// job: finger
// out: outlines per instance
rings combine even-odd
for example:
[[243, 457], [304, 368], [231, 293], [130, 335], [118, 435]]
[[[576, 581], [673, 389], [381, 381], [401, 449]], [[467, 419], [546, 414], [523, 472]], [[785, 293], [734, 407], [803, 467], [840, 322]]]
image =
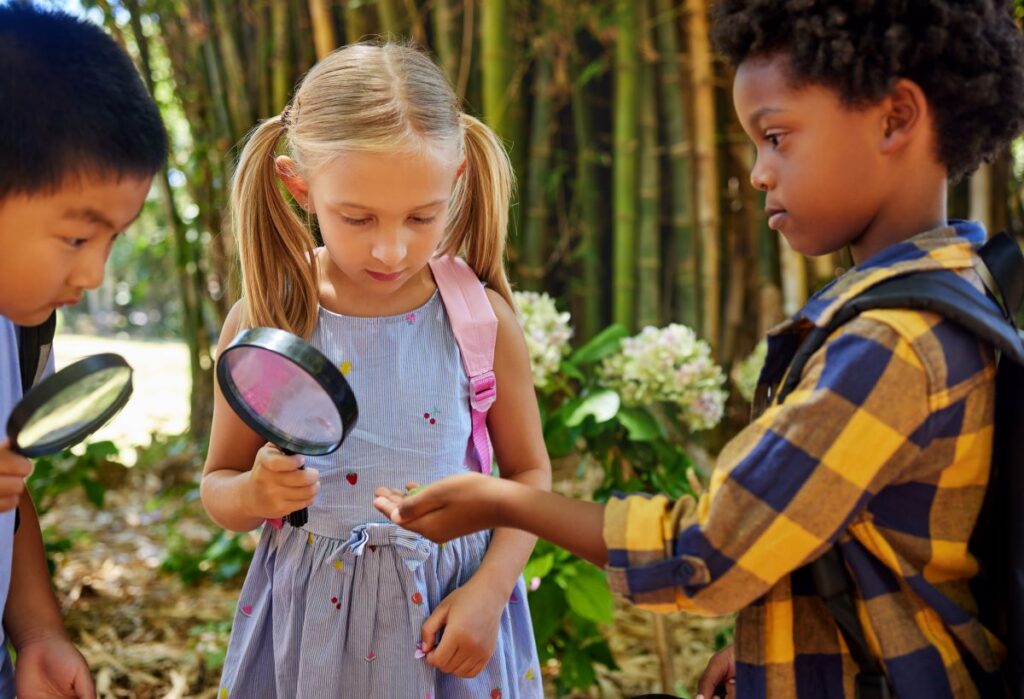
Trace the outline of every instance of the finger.
[[457, 676], [465, 678], [472, 677], [474, 676], [473, 669], [479, 664], [479, 660], [476, 656], [470, 655], [460, 661], [459, 663], [460, 658], [456, 658], [453, 664], [455, 666], [451, 673]]
[[453, 637], [442, 637], [441, 641], [435, 650], [427, 654], [426, 659], [429, 664], [434, 667], [443, 672], [449, 672], [454, 666], [454, 662], [457, 656], [458, 650], [457, 644]]
[[293, 471], [299, 469], [305, 462], [304, 456], [299, 454], [287, 456], [277, 448], [272, 445], [267, 445], [261, 448], [263, 466], [269, 470], [276, 471]]
[[398, 514], [398, 505], [391, 500], [385, 497], [378, 496], [373, 501], [374, 507], [384, 515], [393, 521], [397, 524], [401, 524], [400, 520], [395, 518]]
[[96, 699], [96, 692], [93, 680], [89, 671], [85, 670], [77, 675], [74, 682], [73, 690], [76, 694], [76, 699]]
[[19, 496], [25, 490], [25, 483], [24, 479], [16, 476], [0, 476], [0, 495], [7, 496]]
[[5, 476], [23, 479], [30, 475], [32, 471], [32, 462], [26, 458], [9, 452], [3, 455], [2, 466], [0, 468]]
[[0, 512], [6, 512], [14, 509], [19, 505], [20, 498], [16, 497], [0, 497]]
[[714, 695], [716, 687], [726, 676], [726, 672], [728, 667], [728, 663], [724, 661], [722, 654], [718, 653], [712, 657], [698, 682], [697, 696], [705, 699], [709, 699]]
[[376, 488], [374, 492], [375, 496], [382, 497], [396, 497], [400, 498], [405, 494], [403, 491], [385, 486], [381, 486]]
[[318, 470], [313, 468], [308, 469], [287, 471], [288, 472], [274, 472], [273, 480], [275, 484], [285, 487], [294, 488], [307, 488], [319, 483], [320, 479], [320, 475]]
[[[434, 610], [424, 622], [421, 628], [422, 651], [428, 652], [433, 648], [438, 634], [447, 622], [449, 607], [443, 603]], [[442, 637], [442, 644], [445, 642]]]
[[406, 491], [413, 490], [413, 489], [420, 488], [420, 484], [419, 483], [410, 481], [405, 484], [405, 487]]

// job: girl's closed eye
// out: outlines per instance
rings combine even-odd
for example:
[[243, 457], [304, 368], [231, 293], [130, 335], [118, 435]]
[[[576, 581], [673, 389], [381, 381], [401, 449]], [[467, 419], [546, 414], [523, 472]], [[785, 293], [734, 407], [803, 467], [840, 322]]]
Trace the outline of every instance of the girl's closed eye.
[[370, 217], [357, 218], [348, 216], [342, 214], [341, 217], [344, 223], [355, 226], [362, 226], [367, 224], [371, 221]]
[[427, 225], [432, 223], [436, 220], [436, 215], [432, 215], [430, 216], [411, 216], [410, 219], [413, 223], [420, 225]]

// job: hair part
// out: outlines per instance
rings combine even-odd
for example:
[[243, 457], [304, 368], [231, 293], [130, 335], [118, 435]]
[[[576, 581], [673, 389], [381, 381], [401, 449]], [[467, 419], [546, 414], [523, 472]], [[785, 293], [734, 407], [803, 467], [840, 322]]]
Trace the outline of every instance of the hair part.
[[308, 221], [303, 221], [286, 199], [278, 183], [274, 159], [281, 150], [293, 159], [300, 175], [308, 180], [342, 152], [414, 152], [426, 149], [451, 153], [467, 163], [449, 202], [445, 234], [438, 248], [441, 254], [462, 255], [482, 280], [513, 305], [504, 259], [513, 176], [508, 156], [495, 134], [481, 122], [461, 111], [457, 97], [439, 67], [425, 53], [406, 45], [361, 43], [339, 48], [308, 71], [283, 115], [263, 121], [248, 137], [235, 172], [231, 197], [232, 223], [238, 240], [246, 326], [276, 326], [306, 338], [312, 335], [318, 312], [318, 274], [313, 251], [316, 245]]
[[97, 25], [59, 11], [47, 10], [23, 2], [0, 6], [0, 97], [4, 105], [0, 113], [0, 200], [10, 195], [49, 193], [85, 174], [148, 177], [158, 171], [166, 161], [167, 139], [159, 112], [130, 58], [118, 44]]
[[982, 161], [988, 162], [1024, 128], [1024, 37], [1013, 20], [1011, 0], [723, 0], [714, 5], [713, 39], [717, 49], [735, 66], [749, 59], [784, 55], [793, 86], [816, 84], [835, 90], [844, 104], [852, 107], [876, 103], [885, 98], [901, 78], [912, 80], [923, 89], [933, 115], [937, 156], [953, 181], [974, 170]]

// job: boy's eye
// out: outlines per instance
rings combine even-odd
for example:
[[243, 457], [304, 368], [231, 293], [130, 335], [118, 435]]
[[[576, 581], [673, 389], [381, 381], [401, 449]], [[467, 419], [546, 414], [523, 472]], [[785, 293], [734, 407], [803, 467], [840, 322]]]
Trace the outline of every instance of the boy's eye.
[[783, 134], [779, 132], [774, 132], [770, 133], [766, 133], [764, 137], [766, 141], [770, 143], [774, 147], [778, 147], [781, 141]]
[[66, 237], [64, 240], [67, 244], [73, 248], [77, 248], [81, 247], [88, 242], [87, 238]]

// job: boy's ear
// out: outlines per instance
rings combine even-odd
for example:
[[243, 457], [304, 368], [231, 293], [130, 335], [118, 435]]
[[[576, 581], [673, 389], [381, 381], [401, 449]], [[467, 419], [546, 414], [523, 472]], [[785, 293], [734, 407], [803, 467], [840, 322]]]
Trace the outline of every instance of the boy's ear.
[[288, 156], [281, 155], [275, 158], [275, 166], [276, 174], [293, 197], [304, 210], [311, 211], [308, 183], [298, 172], [295, 162]]
[[882, 108], [883, 127], [881, 149], [884, 154], [892, 154], [906, 148], [908, 144], [926, 135], [928, 123], [927, 115], [928, 105], [924, 92], [917, 83], [907, 79], [899, 79], [889, 95], [883, 101]]

